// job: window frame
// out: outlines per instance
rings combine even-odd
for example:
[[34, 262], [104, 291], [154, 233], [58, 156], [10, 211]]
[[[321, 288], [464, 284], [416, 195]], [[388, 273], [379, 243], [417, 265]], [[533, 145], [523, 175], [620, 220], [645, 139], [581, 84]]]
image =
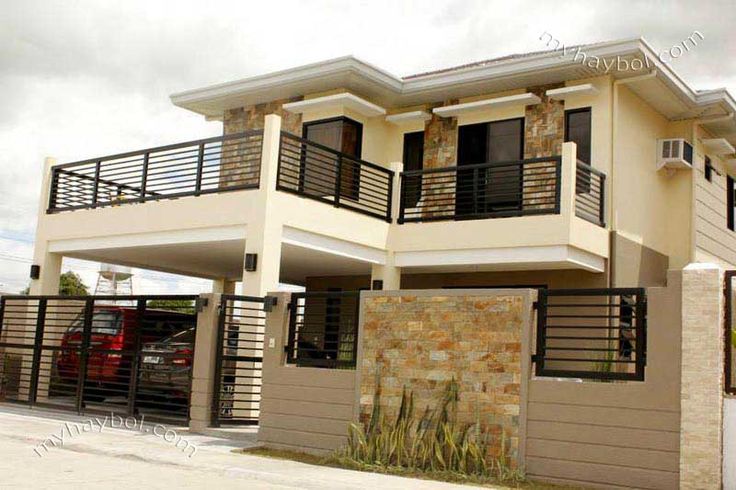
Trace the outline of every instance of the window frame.
[[[424, 166], [424, 162], [423, 158], [424, 152], [424, 136], [425, 130], [413, 131], [403, 133], [402, 150], [402, 161], [404, 165], [404, 171], [410, 171], [423, 170]], [[420, 175], [405, 177], [404, 192], [403, 198], [405, 208], [415, 208], [421, 199], [422, 195], [422, 176]], [[419, 139], [420, 134], [421, 136], [421, 159], [419, 169], [408, 169], [406, 168], [408, 157], [407, 137]], [[412, 201], [407, 200], [409, 192], [406, 191], [409, 182], [414, 182], [415, 189]]]
[[727, 183], [726, 187], [727, 195], [727, 228], [732, 231], [735, 231], [735, 224], [734, 207], [735, 203], [734, 194], [735, 188], [734, 183], [734, 179], [731, 175], [727, 175]]
[[[579, 158], [579, 154], [576, 154], [576, 159], [592, 167], [592, 106], [564, 110], [564, 142], [570, 142], [570, 115], [585, 113], [589, 114], [588, 121], [588, 133], [589, 139], [588, 146], [589, 148], [588, 161]], [[586, 169], [582, 169], [582, 171], [576, 171], [576, 194], [586, 194], [590, 192], [591, 188], [591, 181], [592, 177], [590, 171]], [[576, 170], [577, 168], [577, 160], [576, 162]]]
[[709, 182], [712, 182], [712, 177], [713, 169], [712, 162], [709, 156], [706, 155], [704, 159], [704, 175], [705, 179]]

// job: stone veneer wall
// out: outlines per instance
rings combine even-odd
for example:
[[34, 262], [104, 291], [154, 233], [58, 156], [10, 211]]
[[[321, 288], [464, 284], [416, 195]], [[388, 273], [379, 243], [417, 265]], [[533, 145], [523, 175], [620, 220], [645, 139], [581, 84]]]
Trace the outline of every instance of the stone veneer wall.
[[[227, 135], [252, 130], [262, 130], [264, 126], [265, 116], [269, 114], [278, 114], [282, 119], [282, 130], [300, 136], [302, 135], [302, 119], [301, 114], [292, 113], [281, 108], [284, 103], [302, 100], [302, 96], [297, 98], [286, 99], [226, 110], [223, 116], [223, 134]], [[220, 179], [220, 185], [224, 187], [231, 185], [240, 185], [250, 183], [256, 183], [260, 175], [253, 175], [251, 170], [244, 165], [242, 157], [241, 149], [237, 148], [229, 152], [227, 157], [223, 157], [221, 164], [222, 169]]]
[[520, 463], [523, 459], [520, 449], [525, 429], [524, 401], [528, 377], [528, 333], [531, 327], [533, 290], [494, 290], [440, 290], [381, 292], [364, 293], [361, 309], [360, 392], [360, 417], [364, 422], [371, 412], [374, 393], [380, 384], [383, 412], [392, 418], [396, 415], [404, 387], [414, 392], [417, 417], [427, 407], [436, 408], [448, 381], [454, 378], [459, 384], [458, 420], [463, 423], [473, 423], [478, 419], [493, 433], [492, 454], [500, 453], [501, 433], [506, 435], [507, 453], [512, 462]]

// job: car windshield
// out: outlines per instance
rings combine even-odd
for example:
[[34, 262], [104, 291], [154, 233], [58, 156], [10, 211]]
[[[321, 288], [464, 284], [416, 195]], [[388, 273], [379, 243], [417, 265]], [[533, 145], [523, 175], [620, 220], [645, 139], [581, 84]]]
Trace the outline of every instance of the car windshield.
[[[91, 334], [104, 335], [117, 335], [120, 329], [121, 315], [119, 311], [102, 310], [93, 313], [91, 329]], [[81, 332], [83, 328], [84, 315], [80, 314], [69, 329], [69, 333]]]

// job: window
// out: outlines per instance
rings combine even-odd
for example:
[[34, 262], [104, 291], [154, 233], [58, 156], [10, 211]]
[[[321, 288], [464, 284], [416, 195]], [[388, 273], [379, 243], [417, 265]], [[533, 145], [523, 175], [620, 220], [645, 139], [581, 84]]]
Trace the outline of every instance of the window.
[[[304, 123], [303, 128], [303, 134], [304, 138], [342, 153], [349, 157], [342, 159], [340, 190], [340, 196], [357, 200], [359, 195], [360, 175], [360, 169], [358, 163], [351, 161], [350, 156], [360, 160], [362, 149], [362, 124], [345, 117], [336, 118]], [[302, 159], [302, 170], [303, 180], [300, 184], [302, 192], [309, 193], [309, 187], [319, 190], [318, 194], [324, 194], [326, 187], [334, 188], [337, 175], [337, 159], [318, 150], [314, 150], [315, 155], [304, 155]], [[326, 180], [331, 182], [326, 186]]]
[[[574, 142], [577, 146], [577, 160], [581, 161], [588, 165], [591, 165], [591, 108], [583, 108], [565, 111], [565, 142]], [[576, 173], [576, 194], [582, 194], [590, 192], [591, 184], [591, 177], [590, 172], [585, 169], [579, 169]]]
[[734, 207], [735, 200], [734, 197], [734, 179], [729, 175], [727, 178], [727, 225], [728, 229], [733, 231], [735, 229], [734, 224], [735, 224]]
[[463, 216], [499, 211], [520, 210], [522, 206], [522, 169], [520, 165], [507, 165], [485, 168], [480, 171], [461, 168], [464, 166], [487, 163], [491, 164], [512, 161], [521, 161], [523, 157], [524, 135], [524, 118], [506, 120], [460, 126], [458, 134], [458, 165], [456, 191], [456, 214]]
[[[403, 151], [404, 172], [423, 170], [424, 137], [424, 131], [404, 134]], [[410, 208], [416, 207], [421, 197], [421, 193], [422, 179], [421, 175], [409, 175], [404, 180], [404, 203], [405, 207]]]
[[711, 160], [707, 155], [705, 158], [704, 174], [707, 181], [710, 182], [712, 181], [712, 169], [713, 171]]

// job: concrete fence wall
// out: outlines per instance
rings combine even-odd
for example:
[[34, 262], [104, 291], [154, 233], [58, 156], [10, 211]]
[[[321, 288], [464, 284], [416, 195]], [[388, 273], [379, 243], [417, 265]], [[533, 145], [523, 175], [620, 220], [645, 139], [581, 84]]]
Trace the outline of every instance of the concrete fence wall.
[[263, 372], [258, 441], [271, 447], [315, 453], [327, 453], [340, 447], [345, 443], [349, 425], [354, 420], [356, 383], [356, 370], [342, 370], [299, 367], [285, 364], [284, 347], [287, 343], [289, 294], [280, 293], [272, 295], [277, 297], [277, 304], [267, 317], [263, 364]]
[[678, 488], [680, 452], [680, 360], [681, 280], [679, 274], [671, 273], [667, 288], [648, 288], [648, 354], [644, 382], [579, 382], [549, 378], [536, 378], [531, 380], [529, 389], [526, 452], [527, 473], [531, 478], [559, 483], [606, 488], [616, 487], [658, 489]]

